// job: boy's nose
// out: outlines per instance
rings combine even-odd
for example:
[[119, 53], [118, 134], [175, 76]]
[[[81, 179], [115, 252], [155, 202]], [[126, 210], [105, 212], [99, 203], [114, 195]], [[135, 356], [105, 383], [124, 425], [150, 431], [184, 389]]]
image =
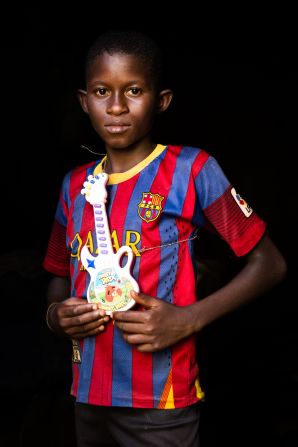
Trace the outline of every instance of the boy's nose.
[[108, 102], [107, 108], [107, 112], [108, 114], [119, 115], [128, 112], [128, 107], [124, 95], [118, 94], [112, 94]]

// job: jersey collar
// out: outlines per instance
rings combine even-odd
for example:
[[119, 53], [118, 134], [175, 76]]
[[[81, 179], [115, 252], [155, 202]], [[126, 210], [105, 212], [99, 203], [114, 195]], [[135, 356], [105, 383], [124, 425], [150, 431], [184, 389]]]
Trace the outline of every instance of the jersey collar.
[[[122, 173], [114, 173], [109, 175], [108, 184], [118, 184], [130, 179], [141, 171], [150, 163], [156, 158], [165, 150], [166, 146], [159, 144], [157, 144], [154, 150], [143, 160], [133, 167], [127, 171]], [[95, 167], [93, 175], [96, 175], [103, 172], [103, 167], [107, 157], [106, 155], [96, 167]]]

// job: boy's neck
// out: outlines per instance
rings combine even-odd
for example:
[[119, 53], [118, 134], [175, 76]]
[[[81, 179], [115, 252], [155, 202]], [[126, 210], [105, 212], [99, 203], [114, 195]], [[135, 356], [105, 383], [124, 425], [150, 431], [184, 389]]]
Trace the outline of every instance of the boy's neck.
[[142, 146], [144, 147], [131, 148], [128, 150], [119, 150], [107, 149], [107, 158], [105, 162], [104, 171], [109, 174], [118, 173], [122, 173], [127, 171], [131, 169], [150, 155], [155, 148], [157, 144], [150, 142], [152, 143]]

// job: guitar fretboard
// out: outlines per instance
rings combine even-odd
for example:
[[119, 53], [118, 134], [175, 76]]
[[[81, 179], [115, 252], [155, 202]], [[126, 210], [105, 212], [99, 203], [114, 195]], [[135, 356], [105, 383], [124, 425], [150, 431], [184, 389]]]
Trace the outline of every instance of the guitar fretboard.
[[108, 255], [113, 254], [112, 241], [111, 243], [110, 233], [107, 216], [105, 207], [104, 203], [93, 204], [94, 217], [97, 243], [98, 249], [98, 253], [104, 255]]

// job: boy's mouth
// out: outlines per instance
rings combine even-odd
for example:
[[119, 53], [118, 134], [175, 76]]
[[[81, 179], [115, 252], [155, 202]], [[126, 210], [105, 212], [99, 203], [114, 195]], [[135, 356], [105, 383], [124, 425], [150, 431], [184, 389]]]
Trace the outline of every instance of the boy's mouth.
[[106, 130], [110, 133], [113, 134], [117, 134], [125, 132], [130, 126], [131, 125], [126, 124], [122, 124], [114, 123], [116, 124], [111, 124], [105, 125]]

